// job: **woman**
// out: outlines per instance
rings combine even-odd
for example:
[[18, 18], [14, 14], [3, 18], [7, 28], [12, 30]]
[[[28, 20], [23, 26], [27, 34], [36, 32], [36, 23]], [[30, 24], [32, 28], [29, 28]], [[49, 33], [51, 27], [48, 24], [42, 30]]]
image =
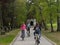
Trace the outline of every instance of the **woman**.
[[26, 27], [25, 23], [23, 23], [20, 28], [21, 30], [21, 38], [24, 38], [21, 40], [24, 40], [25, 34]]

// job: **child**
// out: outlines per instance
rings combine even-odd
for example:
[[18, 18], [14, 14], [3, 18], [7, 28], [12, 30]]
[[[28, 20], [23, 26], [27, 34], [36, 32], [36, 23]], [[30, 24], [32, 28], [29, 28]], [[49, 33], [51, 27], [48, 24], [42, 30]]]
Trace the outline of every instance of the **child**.
[[25, 37], [25, 33], [26, 27], [25, 23], [23, 23], [20, 28], [21, 30], [21, 37], [24, 38]]

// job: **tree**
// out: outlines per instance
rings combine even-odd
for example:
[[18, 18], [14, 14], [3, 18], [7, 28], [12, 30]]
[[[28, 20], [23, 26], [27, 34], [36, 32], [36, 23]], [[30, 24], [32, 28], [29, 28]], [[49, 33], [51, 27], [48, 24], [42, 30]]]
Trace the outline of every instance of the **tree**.
[[[2, 16], [1, 16], [4, 29], [6, 30], [4, 31], [10, 31], [8, 30], [11, 26], [9, 25], [12, 24], [11, 21], [12, 23], [14, 19], [14, 15], [13, 17], [14, 13], [14, 1], [16, 0], [1, 0], [1, 10]], [[10, 16], [9, 17], [9, 15], [10, 15]], [[14, 24], [15, 23], [13, 23], [13, 24]]]
[[27, 18], [26, 15], [27, 15], [26, 2], [25, 0], [16, 0], [15, 3], [15, 9], [16, 19], [17, 27], [18, 27], [23, 23], [21, 22], [25, 22]]
[[59, 4], [60, 1], [58, 0], [57, 1], [57, 14], [58, 12], [57, 19], [57, 31], [60, 31], [60, 15], [59, 17], [60, 13]]
[[48, 6], [50, 9], [50, 20], [51, 28], [51, 32], [54, 32], [53, 29], [52, 17], [52, 15], [51, 8], [52, 10], [51, 4], [51, 0], [49, 2], [47, 1]]

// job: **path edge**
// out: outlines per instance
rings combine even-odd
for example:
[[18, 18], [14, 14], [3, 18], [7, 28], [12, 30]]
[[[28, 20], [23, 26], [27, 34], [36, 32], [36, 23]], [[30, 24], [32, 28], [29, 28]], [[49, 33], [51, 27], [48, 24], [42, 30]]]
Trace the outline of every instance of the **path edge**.
[[42, 36], [49, 41], [51, 43], [53, 44], [51, 45], [57, 45], [57, 44], [48, 38], [44, 35]]
[[15, 38], [13, 40], [10, 44], [10, 45], [14, 45], [13, 44], [19, 35], [20, 33], [20, 31], [19, 31]]

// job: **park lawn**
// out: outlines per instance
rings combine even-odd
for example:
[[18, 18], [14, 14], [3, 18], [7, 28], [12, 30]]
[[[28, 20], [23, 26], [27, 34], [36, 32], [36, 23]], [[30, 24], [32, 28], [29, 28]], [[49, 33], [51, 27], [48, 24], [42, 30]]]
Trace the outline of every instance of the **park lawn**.
[[[58, 45], [60, 45], [60, 32], [57, 32], [55, 29], [54, 32], [52, 32], [49, 30], [44, 31], [43, 29], [42, 34], [44, 35], [48, 38], [53, 41]], [[54, 28], [56, 28], [58, 26], [55, 24], [53, 24]]]
[[[57, 28], [57, 23], [53, 23], [53, 28]], [[48, 28], [50, 27], [50, 24], [47, 24]]]
[[6, 35], [1, 36], [0, 34], [0, 45], [9, 45], [13, 40], [18, 33], [19, 31], [19, 29], [15, 29], [17, 30], [14, 30], [8, 33], [6, 33]]

